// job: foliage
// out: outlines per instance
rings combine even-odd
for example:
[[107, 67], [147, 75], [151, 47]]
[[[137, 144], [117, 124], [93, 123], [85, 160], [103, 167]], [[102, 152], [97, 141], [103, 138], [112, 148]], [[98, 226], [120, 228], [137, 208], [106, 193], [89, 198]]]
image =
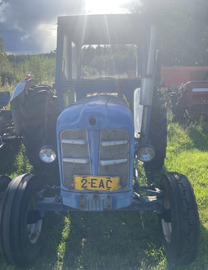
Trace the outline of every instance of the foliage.
[[98, 45], [97, 47], [89, 46], [83, 47], [82, 52], [82, 68], [83, 72], [82, 76], [85, 77], [94, 75], [103, 76], [114, 75], [121, 74], [119, 75], [125, 74], [127, 77], [128, 70], [136, 70], [136, 47], [132, 45], [116, 45], [108, 46], [104, 45], [102, 46]]
[[48, 54], [32, 55], [7, 55], [4, 48], [4, 40], [0, 36], [0, 88], [5, 89], [9, 89], [8, 85], [13, 86], [19, 82], [28, 74], [29, 74], [36, 79], [38, 83], [45, 83], [52, 84], [55, 80], [55, 57], [56, 55], [54, 51]]
[[17, 77], [18, 81], [21, 81], [28, 73], [40, 83], [47, 82], [51, 83], [54, 82], [55, 78], [55, 54], [56, 53], [52, 52], [48, 54], [32, 55], [9, 55], [8, 58]]
[[15, 77], [14, 72], [13, 74], [12, 68], [5, 51], [4, 46], [4, 41], [2, 37], [0, 37], [0, 86], [6, 86], [4, 85], [8, 84], [12, 85], [11, 84], [13, 81]]
[[208, 48], [207, 44], [208, 30], [208, 18], [207, 14], [208, 10], [208, 2], [204, 0], [195, 1], [197, 0], [156, 0], [142, 0], [142, 5], [135, 10], [145, 15], [145, 17], [151, 18], [158, 27], [158, 47], [160, 51], [162, 64], [167, 66], [178, 65], [176, 66], [208, 65]]
[[[116, 75], [120, 74], [120, 76], [129, 76], [128, 71], [136, 70], [136, 50], [135, 46], [116, 45], [110, 46], [102, 46], [92, 47], [94, 46], [83, 47], [82, 52], [82, 78], [100, 76]], [[52, 84], [55, 80], [55, 64], [56, 56], [55, 52], [52, 52], [48, 54], [32, 55], [11, 55], [7, 56], [4, 53], [4, 59], [3, 68], [1, 70], [0, 76], [2, 76], [2, 84], [4, 87], [6, 83], [10, 85], [15, 84], [19, 82], [28, 74], [35, 78], [38, 83], [45, 83]]]

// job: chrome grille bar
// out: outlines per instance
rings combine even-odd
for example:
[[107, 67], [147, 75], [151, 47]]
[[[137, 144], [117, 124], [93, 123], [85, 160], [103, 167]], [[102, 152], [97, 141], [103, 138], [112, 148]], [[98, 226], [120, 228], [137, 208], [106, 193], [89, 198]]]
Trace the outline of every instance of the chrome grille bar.
[[89, 163], [89, 159], [87, 158], [63, 158], [63, 162], [66, 162], [76, 164], [88, 164]]
[[100, 160], [100, 165], [103, 166], [114, 165], [118, 164], [125, 163], [129, 160], [125, 158], [124, 159], [120, 159], [110, 160]]
[[61, 142], [67, 144], [83, 145], [87, 144], [87, 140], [83, 140], [79, 139], [81, 140], [73, 139], [62, 139]]
[[124, 145], [128, 143], [128, 140], [115, 140], [113, 141], [102, 141], [101, 144], [103, 146], [113, 146], [120, 145]]

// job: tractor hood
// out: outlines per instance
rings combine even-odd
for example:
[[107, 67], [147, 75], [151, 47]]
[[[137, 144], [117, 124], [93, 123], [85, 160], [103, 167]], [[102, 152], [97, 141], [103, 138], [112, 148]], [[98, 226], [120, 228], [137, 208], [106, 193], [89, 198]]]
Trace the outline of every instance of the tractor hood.
[[124, 100], [120, 98], [110, 95], [98, 95], [94, 96], [88, 97], [70, 106], [63, 111], [60, 115], [57, 122], [57, 132], [67, 129], [83, 129], [90, 130], [95, 129], [95, 130], [112, 128], [117, 129], [126, 129], [132, 136], [134, 131], [133, 128], [133, 119], [132, 114]]

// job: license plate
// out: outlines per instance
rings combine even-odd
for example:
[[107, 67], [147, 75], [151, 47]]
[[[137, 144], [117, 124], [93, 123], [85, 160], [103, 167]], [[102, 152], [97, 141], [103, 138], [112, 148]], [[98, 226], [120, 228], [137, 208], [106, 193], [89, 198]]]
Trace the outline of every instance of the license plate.
[[74, 181], [75, 189], [78, 190], [92, 190], [105, 191], [109, 191], [118, 190], [119, 186], [120, 178], [118, 177], [97, 176], [81, 176], [75, 175], [74, 177]]

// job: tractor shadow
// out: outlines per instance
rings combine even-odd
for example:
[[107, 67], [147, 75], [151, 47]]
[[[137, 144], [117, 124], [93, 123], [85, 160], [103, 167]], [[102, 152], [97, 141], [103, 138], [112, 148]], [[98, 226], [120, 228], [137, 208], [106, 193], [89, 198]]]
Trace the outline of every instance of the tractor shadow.
[[[70, 233], [66, 243], [66, 248], [65, 255], [63, 259], [63, 269], [85, 269], [94, 270], [101, 269], [105, 270], [140, 269], [145, 265], [147, 269], [157, 266], [158, 262], [165, 259], [161, 241], [161, 233], [158, 216], [152, 212], [145, 212], [141, 214], [137, 211], [116, 211], [112, 212], [104, 212], [100, 213], [92, 212], [70, 212]], [[162, 174], [166, 172], [165, 168], [156, 172], [146, 172], [146, 176], [147, 184], [154, 183], [157, 187]]]
[[156, 265], [158, 260], [160, 260], [163, 253], [161, 246], [160, 239], [158, 235], [159, 228], [157, 216], [153, 213], [145, 213], [142, 215], [138, 212], [133, 211], [129, 212], [120, 211], [118, 212], [92, 213], [86, 213], [74, 212], [70, 214], [70, 218], [71, 222], [70, 227], [70, 233], [66, 243], [66, 248], [62, 269], [87, 269], [91, 270], [102, 269], [106, 269], [110, 270], [117, 269], [141, 269], [142, 265], [147, 264], [148, 267]]
[[[141, 269], [144, 264], [147, 268], [156, 266], [158, 262], [164, 259], [164, 254], [161, 243], [159, 220], [156, 214], [152, 212], [146, 212], [142, 214], [136, 211], [116, 211], [114, 212], [95, 213], [75, 212], [70, 213], [70, 233], [66, 243], [66, 248], [65, 255], [63, 259], [63, 269], [87, 269], [92, 270], [101, 269], [105, 270], [124, 269]], [[157, 174], [148, 172], [146, 176], [148, 183], [158, 182], [165, 170], [164, 168], [162, 171], [158, 171]]]

